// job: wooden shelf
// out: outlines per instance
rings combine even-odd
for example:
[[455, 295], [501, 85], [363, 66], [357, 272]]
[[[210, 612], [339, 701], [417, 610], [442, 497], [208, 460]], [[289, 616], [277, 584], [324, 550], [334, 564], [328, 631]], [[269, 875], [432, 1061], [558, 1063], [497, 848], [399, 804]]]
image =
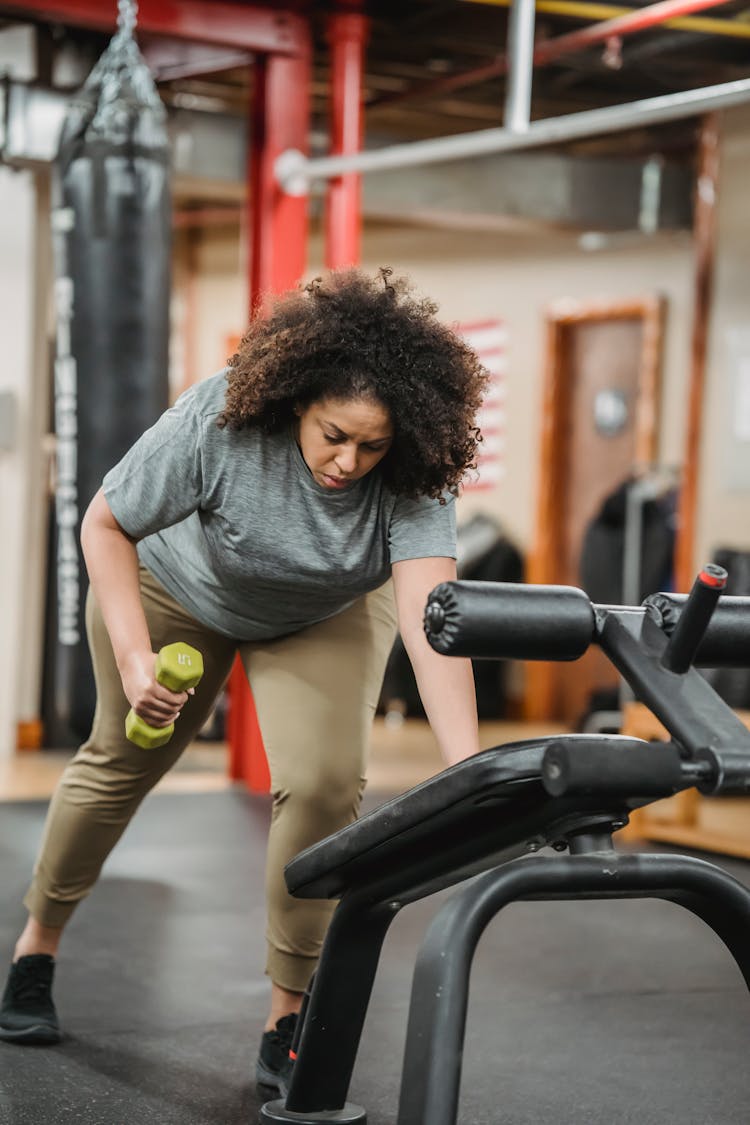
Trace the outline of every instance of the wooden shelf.
[[[664, 842], [750, 859], [750, 798], [720, 798], [703, 797], [694, 788], [655, 803], [633, 813], [625, 833], [626, 838], [638, 838]], [[669, 736], [665, 728], [643, 704], [631, 703], [626, 705], [623, 716], [622, 734], [652, 740], [666, 740]], [[750, 729], [750, 712], [738, 712], [739, 717]]]

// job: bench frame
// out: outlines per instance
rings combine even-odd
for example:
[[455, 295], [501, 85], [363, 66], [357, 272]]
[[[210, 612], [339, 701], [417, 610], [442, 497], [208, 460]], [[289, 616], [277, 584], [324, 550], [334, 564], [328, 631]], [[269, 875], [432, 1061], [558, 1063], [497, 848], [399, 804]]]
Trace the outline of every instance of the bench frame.
[[[611, 834], [627, 820], [627, 809], [618, 806], [609, 812], [589, 813], [550, 828], [549, 840], [557, 849], [570, 848], [570, 856], [526, 855], [510, 860], [471, 881], [449, 899], [432, 921], [417, 959], [412, 989], [397, 1125], [454, 1125], [457, 1115], [462, 1054], [471, 967], [476, 946], [488, 923], [509, 903], [523, 899], [548, 900], [634, 898], [660, 898], [687, 908], [709, 925], [733, 956], [750, 989], [750, 890], [711, 862], [680, 855], [616, 853]], [[391, 923], [402, 907], [435, 891], [438, 865], [444, 885], [451, 881], [442, 856], [431, 873], [422, 866], [418, 884], [405, 891], [409, 878], [404, 869], [374, 879], [344, 894], [334, 914], [304, 1014], [298, 1051], [287, 1099], [268, 1102], [261, 1109], [261, 1123], [365, 1125], [366, 1110], [346, 1100], [382, 946]]]
[[[615, 853], [611, 835], [626, 824], [631, 810], [696, 784], [703, 792], [750, 792], [750, 733], [691, 664], [719, 597], [718, 579], [709, 566], [701, 575], [669, 638], [653, 608], [591, 606], [581, 592], [558, 587], [525, 589], [519, 611], [516, 588], [502, 584], [446, 583], [432, 592], [438, 607], [425, 621], [435, 631], [453, 613], [451, 645], [480, 645], [476, 653], [436, 647], [448, 654], [497, 657], [495, 634], [514, 632], [527, 644], [531, 609], [544, 633], [539, 652], [525, 657], [542, 659], [550, 637], [567, 628], [576, 645], [563, 659], [574, 659], [592, 627], [592, 638], [671, 734], [663, 792], [652, 782], [658, 762], [642, 755], [643, 740], [629, 740], [642, 772], [630, 769], [626, 740], [594, 735], [563, 736], [487, 751], [454, 767], [301, 854], [285, 868], [289, 892], [307, 897], [340, 897], [299, 1023], [300, 1039], [287, 1098], [262, 1106], [260, 1123], [365, 1125], [366, 1111], [346, 1100], [383, 941], [393, 918], [404, 905], [477, 874], [435, 916], [418, 955], [413, 982], [397, 1125], [455, 1125], [470, 974], [476, 945], [488, 924], [506, 905], [516, 900], [659, 898], [678, 904], [701, 918], [728, 948], [750, 989], [750, 890], [715, 865], [686, 855]], [[556, 792], [548, 769], [552, 743], [573, 766], [595, 754], [588, 781]], [[747, 652], [746, 599], [725, 599], [740, 611], [723, 644], [732, 659]], [[546, 845], [571, 854], [564, 857], [529, 854]], [[588, 751], [576, 758], [576, 744], [583, 741]]]

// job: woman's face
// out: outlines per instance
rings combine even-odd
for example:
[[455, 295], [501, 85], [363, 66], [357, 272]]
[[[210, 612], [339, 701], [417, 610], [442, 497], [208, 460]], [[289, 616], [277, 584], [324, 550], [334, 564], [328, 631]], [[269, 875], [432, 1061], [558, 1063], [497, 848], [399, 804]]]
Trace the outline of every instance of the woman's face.
[[393, 426], [389, 411], [381, 402], [371, 398], [348, 400], [326, 398], [299, 409], [297, 438], [304, 459], [317, 483], [331, 490], [340, 490], [365, 476], [383, 459], [393, 441]]

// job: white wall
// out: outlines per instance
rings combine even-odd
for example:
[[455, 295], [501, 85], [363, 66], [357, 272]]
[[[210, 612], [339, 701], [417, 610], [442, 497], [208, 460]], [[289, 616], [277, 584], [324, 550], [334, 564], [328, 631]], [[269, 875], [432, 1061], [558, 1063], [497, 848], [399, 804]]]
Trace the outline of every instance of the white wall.
[[[15, 420], [13, 448], [0, 454], [0, 505], [2, 536], [0, 555], [0, 618], [3, 642], [0, 648], [0, 756], [10, 755], [16, 749], [17, 723], [38, 719], [45, 554], [45, 458], [42, 440], [47, 421], [46, 338], [38, 330], [44, 316], [46, 286], [38, 284], [44, 268], [46, 183], [43, 177], [38, 186], [31, 172], [15, 172], [0, 165], [0, 301], [3, 349], [0, 370], [0, 388], [13, 396]], [[11, 28], [0, 34], [0, 69], [22, 80], [33, 75], [33, 40], [29, 29]]]

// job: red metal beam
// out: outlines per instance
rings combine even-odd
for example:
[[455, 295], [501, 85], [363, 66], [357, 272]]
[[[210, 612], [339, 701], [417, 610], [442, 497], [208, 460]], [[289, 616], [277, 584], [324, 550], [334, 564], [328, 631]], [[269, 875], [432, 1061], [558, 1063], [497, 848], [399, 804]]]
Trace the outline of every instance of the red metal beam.
[[[328, 21], [328, 37], [331, 53], [331, 155], [346, 155], [359, 152], [363, 146], [362, 88], [364, 49], [368, 33], [369, 21], [357, 4], [348, 4], [347, 8], [333, 13]], [[335, 268], [358, 264], [361, 256], [361, 174], [350, 173], [329, 180], [326, 199], [326, 267]]]
[[296, 149], [306, 154], [309, 147], [311, 52], [309, 48], [294, 58], [272, 55], [261, 57], [254, 66], [254, 89], [249, 117], [248, 220], [247, 230], [250, 237], [248, 260], [249, 313], [254, 314], [270, 295], [281, 293], [297, 284], [305, 271], [308, 221], [306, 196], [293, 196], [282, 191], [275, 177], [275, 162], [286, 149]]
[[[307, 22], [301, 15], [281, 9], [274, 5], [261, 6], [223, 0], [138, 0], [138, 28], [146, 32], [214, 44], [228, 45], [259, 53], [295, 55], [305, 52], [308, 36]], [[101, 0], [14, 0], [10, 3], [0, 3], [0, 14], [22, 15], [51, 22], [109, 31], [115, 30], [117, 10], [114, 0], [106, 3]]]

